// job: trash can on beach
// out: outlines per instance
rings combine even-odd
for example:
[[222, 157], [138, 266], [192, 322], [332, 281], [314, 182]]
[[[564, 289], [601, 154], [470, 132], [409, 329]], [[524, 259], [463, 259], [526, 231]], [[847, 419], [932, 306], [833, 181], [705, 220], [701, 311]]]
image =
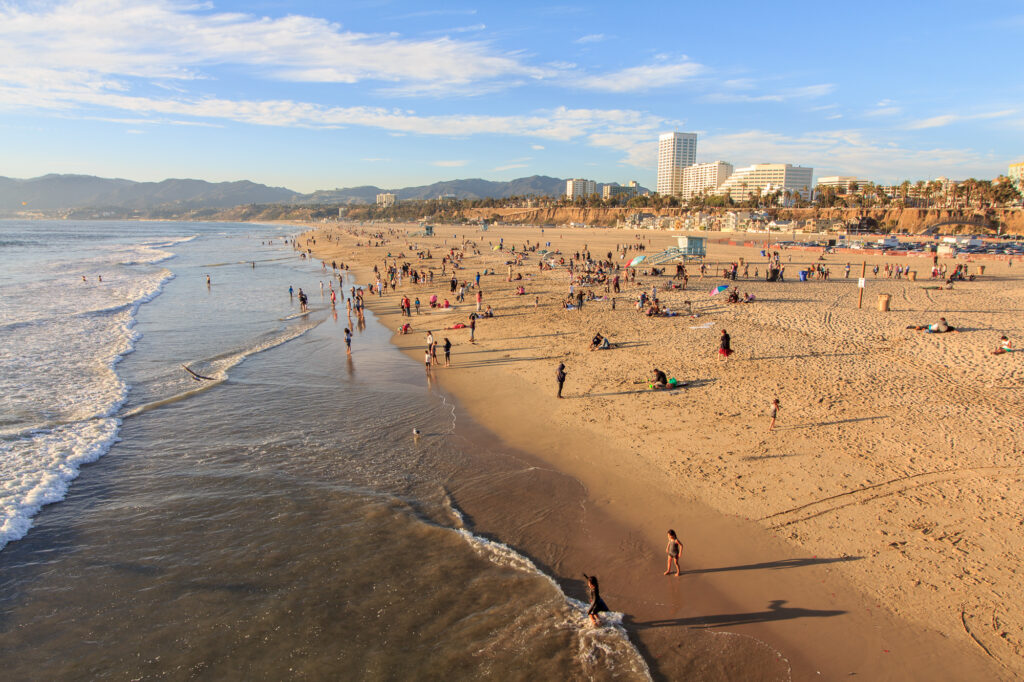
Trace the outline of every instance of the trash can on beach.
[[917, 274], [915, 270], [912, 270], [908, 272], [909, 280], [912, 281], [916, 281], [917, 277]]
[[879, 311], [884, 312], [888, 312], [890, 309], [890, 294], [878, 294], [877, 306]]
[[808, 272], [805, 270], [800, 270], [799, 273], [799, 279], [802, 283], [807, 281]]
[[980, 275], [984, 275], [985, 269], [985, 265], [979, 265], [980, 266], [977, 266], [979, 276]]

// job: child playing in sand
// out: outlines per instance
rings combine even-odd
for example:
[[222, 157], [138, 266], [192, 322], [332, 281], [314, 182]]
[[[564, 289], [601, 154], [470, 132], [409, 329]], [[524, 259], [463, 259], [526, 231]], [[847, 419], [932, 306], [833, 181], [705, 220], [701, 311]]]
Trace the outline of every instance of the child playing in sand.
[[669, 575], [672, 571], [672, 566], [675, 565], [675, 575], [678, 576], [681, 574], [679, 563], [679, 557], [681, 553], [682, 546], [674, 530], [671, 529], [667, 531], [668, 537], [668, 542], [666, 550], [667, 556], [667, 568], [663, 575]]
[[999, 347], [995, 349], [992, 353], [997, 355], [1004, 354], [1013, 350], [1011, 342], [1006, 335], [1002, 335], [1000, 339], [1000, 343]]

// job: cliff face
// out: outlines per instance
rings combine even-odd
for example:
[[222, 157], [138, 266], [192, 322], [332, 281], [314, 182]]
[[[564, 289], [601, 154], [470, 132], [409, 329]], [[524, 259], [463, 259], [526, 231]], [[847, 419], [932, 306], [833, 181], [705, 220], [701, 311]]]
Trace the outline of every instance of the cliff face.
[[[826, 209], [802, 208], [798, 209], [776, 209], [765, 211], [770, 215], [783, 219], [835, 219], [847, 221], [868, 217], [877, 221], [882, 230], [920, 234], [932, 225], [948, 223], [938, 229], [943, 232], [995, 233], [999, 227], [1004, 234], [1024, 234], [1024, 209], [991, 209], [984, 211], [965, 210], [900, 208], [890, 209]], [[502, 221], [535, 224], [551, 224], [584, 223], [590, 225], [612, 226], [630, 214], [641, 210], [662, 216], [681, 216], [697, 212], [678, 208], [661, 209], [591, 208], [566, 207], [527, 209], [499, 208], [468, 209], [463, 213], [467, 219], [477, 220], [499, 216]], [[724, 214], [724, 210], [715, 208], [704, 213]], [[952, 225], [953, 221], [966, 221], [968, 225]]]

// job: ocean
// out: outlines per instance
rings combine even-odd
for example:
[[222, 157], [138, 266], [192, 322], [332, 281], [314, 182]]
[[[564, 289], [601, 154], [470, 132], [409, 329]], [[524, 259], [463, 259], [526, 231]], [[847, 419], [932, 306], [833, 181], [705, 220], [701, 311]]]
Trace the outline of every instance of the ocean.
[[[0, 237], [0, 655], [5, 679], [131, 678], [388, 679], [649, 679], [649, 670], [614, 614], [605, 628], [590, 628], [582, 605], [533, 562], [496, 538], [476, 534], [452, 490], [473, 490], [478, 501], [503, 479], [530, 466], [465, 434], [458, 407], [424, 377], [422, 367], [389, 344], [390, 333], [368, 313], [364, 324], [346, 319], [344, 299], [354, 282], [298, 255], [284, 240], [294, 228], [276, 225], [149, 222], [1, 221]], [[289, 288], [308, 292], [312, 313], [303, 316]], [[343, 328], [353, 326], [353, 355], [345, 355]], [[340, 293], [336, 311], [330, 304], [331, 287]]]

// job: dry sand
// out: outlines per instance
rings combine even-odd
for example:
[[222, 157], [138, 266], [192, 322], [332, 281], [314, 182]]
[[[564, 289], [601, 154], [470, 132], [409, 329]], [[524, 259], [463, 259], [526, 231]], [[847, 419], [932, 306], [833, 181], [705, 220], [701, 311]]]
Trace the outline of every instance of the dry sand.
[[[929, 289], [930, 258], [870, 256], [863, 309], [857, 309], [860, 254], [829, 254], [830, 281], [795, 282], [800, 263], [819, 262], [817, 253], [783, 249], [786, 283], [742, 279], [735, 285], [758, 298], [753, 304], [730, 305], [707, 291], [725, 280], [691, 271], [688, 291], [665, 291], [671, 278], [640, 276], [617, 296], [617, 310], [607, 301], [588, 302], [580, 312], [560, 307], [569, 285], [566, 268], [539, 273], [535, 254], [517, 269], [524, 281], [505, 282], [508, 253], [490, 250], [503, 236], [506, 246], [549, 241], [566, 256], [587, 245], [595, 258], [642, 239], [649, 254], [675, 243], [675, 235], [650, 231], [552, 229], [439, 227], [433, 238], [393, 236], [378, 249], [339, 228], [319, 232], [315, 254], [347, 263], [369, 283], [368, 267], [384, 263], [385, 253], [435, 274], [434, 285], [405, 285], [398, 293], [368, 300], [383, 322], [397, 329], [399, 295], [421, 298], [421, 314], [412, 316], [413, 335], [394, 338], [418, 362], [427, 330], [453, 341], [453, 368], [433, 373], [477, 421], [505, 441], [582, 482], [591, 505], [613, 524], [619, 544], [606, 558], [601, 580], [613, 609], [625, 611], [656, 675], [730, 678], [735, 672], [701, 670], [692, 653], [726, 644], [677, 647], [694, 630], [740, 633], [766, 643], [787, 659], [795, 679], [857, 675], [871, 679], [1012, 679], [1024, 674], [1021, 529], [1024, 506], [1021, 423], [1024, 352], [992, 356], [1003, 332], [1020, 347], [1024, 341], [1024, 282], [1007, 263], [986, 261], [986, 276], [948, 290]], [[497, 317], [478, 321], [476, 345], [468, 344], [469, 331], [446, 329], [474, 311], [472, 298], [448, 311], [429, 311], [429, 294], [454, 300], [440, 271], [442, 254], [465, 238], [476, 241], [480, 255], [467, 254], [459, 278], [468, 281], [482, 271], [481, 290]], [[586, 548], [575, 532], [523, 545], [563, 579], [578, 575]], [[701, 310], [698, 317], [647, 318], [631, 305], [637, 292], [657, 285], [662, 305], [679, 311], [689, 299]], [[708, 265], [744, 258], [763, 275], [766, 261], [755, 247], [709, 245]], [[667, 527], [675, 527], [685, 546], [682, 578], [662, 577]], [[922, 280], [872, 279], [875, 263], [911, 263]], [[645, 384], [654, 366], [691, 385], [687, 389], [652, 393]], [[942, 314], [961, 331], [938, 336], [905, 329], [907, 325], [932, 323]], [[559, 361], [567, 364], [566, 400], [555, 400], [554, 371]], [[720, 329], [728, 329], [736, 353], [724, 362], [716, 354]], [[516, 545], [523, 524], [494, 522], [497, 534]], [[609, 351], [588, 350], [594, 332], [607, 334], [619, 347]], [[783, 403], [776, 430], [768, 433], [767, 409], [773, 396]], [[892, 295], [890, 313], [874, 309], [879, 292]], [[433, 260], [419, 260], [410, 245], [432, 250]], [[850, 280], [842, 276], [848, 260], [854, 266]], [[783, 674], [764, 667], [766, 680]], [[521, 282], [528, 295], [511, 295]]]

